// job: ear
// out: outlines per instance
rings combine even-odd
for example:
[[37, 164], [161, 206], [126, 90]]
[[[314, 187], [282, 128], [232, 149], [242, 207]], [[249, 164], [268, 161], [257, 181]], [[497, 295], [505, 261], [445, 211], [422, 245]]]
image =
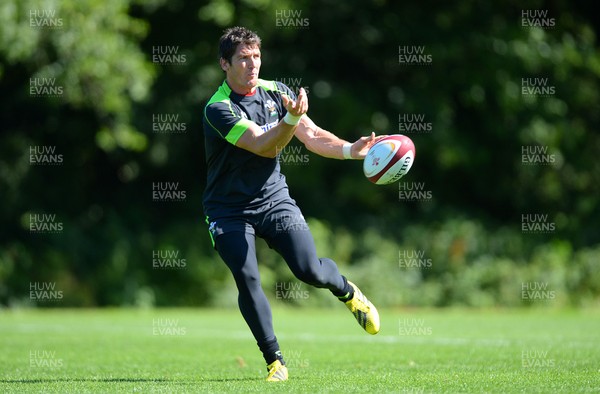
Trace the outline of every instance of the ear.
[[222, 69], [222, 70], [226, 72], [229, 68], [231, 66], [229, 62], [225, 59], [224, 58], [220, 58], [220, 65]]

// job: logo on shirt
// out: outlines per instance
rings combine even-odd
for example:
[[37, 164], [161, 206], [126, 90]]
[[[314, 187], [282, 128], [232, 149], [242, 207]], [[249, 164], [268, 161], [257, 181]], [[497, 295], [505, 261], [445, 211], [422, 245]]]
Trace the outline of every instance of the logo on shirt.
[[214, 222], [210, 222], [209, 227], [209, 232], [214, 236], [215, 236], [217, 231], [216, 228], [217, 224], [216, 221], [212, 221]]
[[264, 105], [264, 106], [269, 112], [270, 116], [277, 116], [277, 112], [276, 105], [274, 101], [269, 99], [269, 101], [268, 99]]
[[266, 132], [277, 125], [278, 124], [278, 120], [273, 121], [275, 122], [268, 123], [260, 127], [263, 132]]

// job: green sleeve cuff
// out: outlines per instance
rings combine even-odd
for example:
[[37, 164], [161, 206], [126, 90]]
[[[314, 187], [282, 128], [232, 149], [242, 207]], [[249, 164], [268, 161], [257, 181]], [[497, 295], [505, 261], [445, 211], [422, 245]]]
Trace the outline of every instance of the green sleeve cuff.
[[250, 120], [242, 118], [236, 123], [226, 136], [226, 140], [232, 144], [235, 145], [239, 139], [250, 126], [252, 123]]

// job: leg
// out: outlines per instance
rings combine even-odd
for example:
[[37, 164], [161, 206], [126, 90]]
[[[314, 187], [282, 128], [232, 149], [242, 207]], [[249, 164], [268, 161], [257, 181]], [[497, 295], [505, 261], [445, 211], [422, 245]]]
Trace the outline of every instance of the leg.
[[282, 256], [296, 277], [302, 281], [318, 288], [327, 288], [338, 297], [346, 295], [352, 291], [345, 278], [340, 273], [335, 262], [328, 258], [318, 258], [313, 237], [298, 207], [291, 202], [285, 202], [273, 208], [265, 220], [266, 229], [264, 236], [270, 246]]
[[261, 286], [256, 256], [255, 243], [255, 235], [243, 232], [235, 231], [219, 235], [215, 240], [215, 245], [221, 257], [233, 274], [239, 292], [238, 303], [240, 310], [265, 358], [266, 362], [270, 364], [281, 356], [273, 328], [271, 308]]
[[354, 284], [349, 282], [339, 272], [337, 266], [333, 260], [325, 258], [317, 258], [314, 240], [298, 207], [291, 201], [282, 203], [271, 211], [266, 222], [268, 226], [266, 239], [270, 246], [279, 252], [286, 261], [288, 265], [297, 278], [313, 286], [328, 289], [342, 301], [347, 306], [363, 329], [371, 334], [376, 334], [380, 328], [379, 314], [375, 307]]
[[314, 241], [308, 229], [301, 231], [292, 231], [279, 234], [270, 240], [271, 244], [284, 258], [295, 275], [301, 280], [316, 287], [327, 288], [342, 301], [344, 302], [362, 328], [371, 334], [379, 333], [380, 327], [379, 314], [375, 307], [363, 294], [357, 287], [340, 274], [335, 263], [330, 259], [317, 259], [315, 250]]
[[341, 295], [345, 291], [346, 282], [340, 273], [335, 262], [328, 258], [318, 258], [316, 254], [316, 250], [312, 236], [309, 231], [291, 231], [278, 234], [269, 240], [270, 245], [282, 256], [296, 277], [307, 284], [320, 288], [326, 288]]

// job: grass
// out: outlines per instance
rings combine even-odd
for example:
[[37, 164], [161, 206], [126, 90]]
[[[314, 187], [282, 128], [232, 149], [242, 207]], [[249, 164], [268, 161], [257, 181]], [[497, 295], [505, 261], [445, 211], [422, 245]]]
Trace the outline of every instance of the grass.
[[110, 393], [115, 392], [169, 393], [190, 392], [319, 392], [478, 393], [543, 392], [551, 393], [600, 392], [600, 311], [514, 310], [382, 310], [382, 331], [374, 337], [364, 333], [345, 309], [341, 307], [336, 309], [274, 309], [276, 331], [290, 370], [290, 381], [283, 383], [265, 383], [266, 369], [255, 343], [237, 310], [177, 309], [136, 310], [122, 309], [88, 310], [51, 309], [0, 311], [0, 392]]

